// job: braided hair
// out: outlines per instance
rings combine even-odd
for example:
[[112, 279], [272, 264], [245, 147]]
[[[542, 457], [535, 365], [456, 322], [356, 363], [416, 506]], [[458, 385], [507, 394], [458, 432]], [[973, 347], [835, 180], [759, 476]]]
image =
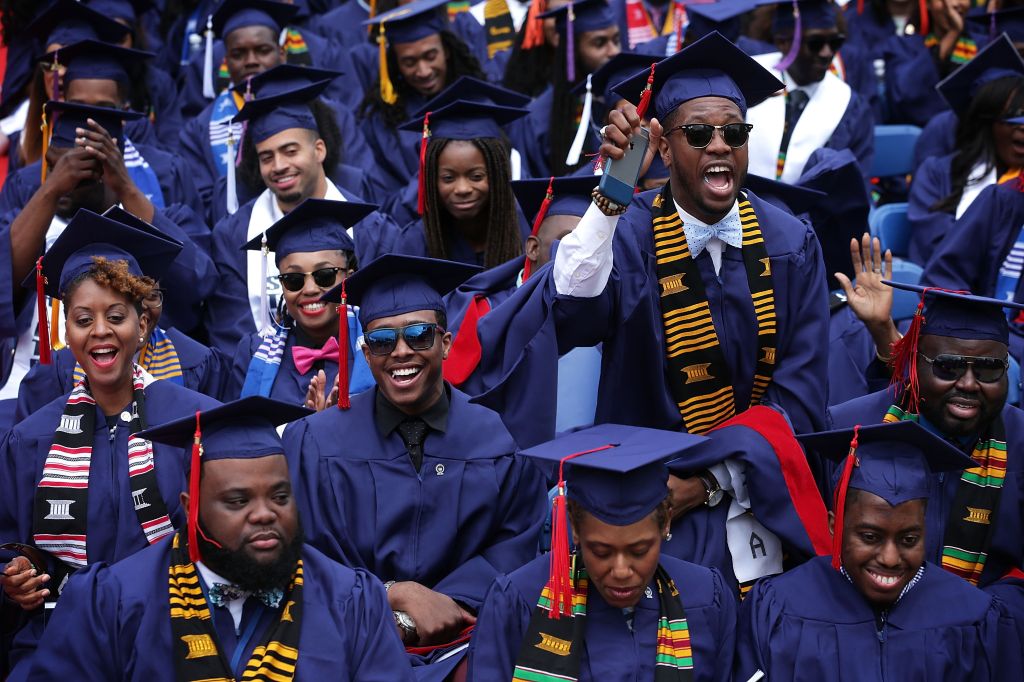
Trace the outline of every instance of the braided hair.
[[517, 32], [505, 71], [503, 86], [511, 90], [519, 92], [532, 98], [538, 97], [547, 87], [551, 79], [552, 67], [556, 50], [546, 42], [542, 45], [529, 49], [523, 49], [522, 45], [526, 32], [526, 25], [524, 21], [523, 27]]
[[[380, 96], [380, 75], [367, 91], [359, 108], [359, 116], [365, 119], [377, 112], [389, 127], [396, 128], [410, 118], [406, 108], [406, 101], [417, 93], [414, 88], [398, 75], [400, 73], [397, 60], [393, 48], [389, 46], [386, 53], [388, 73], [392, 75], [392, 80], [397, 98], [394, 104], [387, 104]], [[465, 43], [449, 30], [444, 30], [439, 33], [447, 63], [445, 87], [450, 85], [461, 76], [469, 76], [481, 79], [486, 79], [479, 62]]]
[[[514, 197], [511, 187], [510, 144], [504, 139], [486, 137], [474, 139], [470, 141], [482, 154], [487, 172], [489, 191], [487, 202], [487, 215], [477, 218], [486, 220], [486, 245], [484, 255], [484, 266], [490, 269], [522, 254], [522, 242]], [[438, 169], [441, 154], [451, 139], [432, 137], [428, 143], [425, 162], [425, 207], [423, 222], [429, 255], [434, 258], [448, 259], [448, 234], [452, 228], [446, 226], [452, 218], [443, 205], [438, 188]]]
[[[549, 112], [549, 167], [553, 176], [561, 176], [569, 174], [589, 161], [582, 159], [575, 165], [569, 166], [564, 162], [577, 132], [576, 114], [578, 107], [578, 98], [571, 90], [587, 75], [578, 73], [576, 82], [569, 82], [566, 75], [567, 54], [565, 40], [561, 40], [556, 51], [552, 72], [553, 95]], [[580, 64], [581, 60], [577, 47], [576, 64]]]

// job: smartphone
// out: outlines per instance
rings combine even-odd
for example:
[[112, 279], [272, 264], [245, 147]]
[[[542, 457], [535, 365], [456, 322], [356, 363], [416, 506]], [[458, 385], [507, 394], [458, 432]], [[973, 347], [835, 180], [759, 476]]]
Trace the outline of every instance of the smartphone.
[[632, 135], [629, 141], [629, 146], [623, 158], [618, 160], [607, 159], [599, 185], [600, 192], [614, 202], [621, 205], [627, 205], [631, 202], [639, 177], [640, 169], [649, 145], [649, 130], [641, 127], [639, 133]]

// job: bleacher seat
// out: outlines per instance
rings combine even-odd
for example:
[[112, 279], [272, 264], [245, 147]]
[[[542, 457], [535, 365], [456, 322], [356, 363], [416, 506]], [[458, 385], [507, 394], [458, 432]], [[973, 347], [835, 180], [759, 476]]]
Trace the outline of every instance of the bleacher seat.
[[[902, 320], [907, 320], [914, 315], [920, 298], [917, 293], [898, 289], [894, 289], [893, 298], [892, 319], [898, 323]], [[919, 283], [923, 270], [920, 266], [909, 261], [901, 260], [893, 260], [893, 281], [911, 284]]]
[[888, 249], [892, 251], [894, 257], [903, 258], [908, 256], [911, 228], [907, 217], [908, 203], [893, 203], [880, 206], [873, 210], [869, 215], [868, 221], [871, 234], [879, 238], [883, 249]]
[[921, 128], [911, 125], [879, 125], [874, 127], [874, 157], [870, 173], [871, 177], [889, 177], [906, 175], [914, 171], [914, 146], [921, 133]]

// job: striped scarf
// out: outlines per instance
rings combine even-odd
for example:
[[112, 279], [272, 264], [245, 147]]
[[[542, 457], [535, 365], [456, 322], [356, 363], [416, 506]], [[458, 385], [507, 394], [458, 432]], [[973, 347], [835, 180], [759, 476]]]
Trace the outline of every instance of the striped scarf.
[[673, 31], [674, 17], [677, 12], [677, 6], [681, 7], [683, 3], [673, 2], [667, 9], [662, 27], [660, 31], [655, 27], [648, 11], [641, 0], [625, 0], [625, 11], [626, 17], [628, 50], [634, 50], [639, 45], [650, 41], [663, 35], [670, 35]]
[[486, 34], [488, 58], [493, 59], [496, 53], [512, 49], [515, 32], [513, 20], [506, 0], [486, 0], [484, 8], [484, 27]]
[[[189, 561], [186, 542], [179, 532], [173, 538], [169, 571], [169, 607], [175, 652], [174, 658], [176, 679], [182, 682], [227, 682], [235, 680], [235, 676], [218, 644], [209, 606], [195, 565]], [[303, 563], [301, 559], [296, 564], [295, 571], [285, 597], [280, 619], [264, 635], [263, 643], [255, 648], [240, 679], [273, 682], [287, 682], [294, 679], [298, 656], [303, 608]]]
[[[577, 555], [573, 555], [571, 573], [574, 585], [572, 615], [554, 619], [550, 617], [552, 592], [546, 585], [542, 591], [517, 657], [512, 680], [516, 682], [575, 682], [579, 676], [582, 646], [585, 636], [588, 584], [587, 573]], [[676, 584], [659, 564], [654, 576], [659, 602], [659, 613], [654, 682], [677, 682], [693, 680], [693, 658], [690, 632]]]
[[[985, 565], [994, 530], [991, 515], [998, 507], [1006, 470], [1006, 447], [1004, 426], [1001, 416], [995, 419], [984, 434], [975, 443], [971, 456], [980, 466], [965, 470], [962, 474], [946, 525], [941, 560], [941, 567], [977, 586]], [[893, 404], [888, 410], [882, 422], [919, 421], [919, 415], [905, 411]]]
[[[89, 392], [87, 381], [79, 381], [70, 395], [51, 444], [35, 494], [34, 511], [34, 542], [37, 547], [52, 554], [73, 570], [87, 566], [87, 518], [90, 466], [95, 434], [96, 404]], [[127, 455], [129, 478], [139, 523], [148, 543], [153, 544], [173, 531], [164, 501], [160, 494], [155, 471], [153, 446], [150, 441], [129, 435]], [[152, 379], [136, 364], [133, 369], [133, 404], [129, 433], [134, 434], [146, 428], [144, 388]]]
[[153, 205], [160, 210], [166, 207], [162, 189], [156, 173], [141, 155], [136, 147], [126, 138], [123, 142], [123, 158], [126, 169], [134, 183]]
[[[968, 36], [961, 35], [958, 39], [949, 57], [949, 61], [953, 64], [960, 65], [967, 63], [978, 53], [978, 47], [975, 41]], [[934, 34], [930, 34], [924, 38], [924, 44], [926, 48], [931, 49], [938, 46], [940, 42], [939, 38]]]
[[[184, 378], [179, 359], [173, 343], [162, 328], [155, 327], [146, 343], [139, 352], [138, 365], [144, 370], [155, 380], [166, 380], [184, 387]], [[73, 371], [73, 383], [76, 384], [85, 379], [85, 373], [77, 362]]]
[[[701, 435], [735, 415], [737, 410], [732, 378], [715, 329], [700, 270], [690, 253], [681, 218], [676, 212], [669, 182], [653, 202], [653, 224], [657, 275], [661, 289], [660, 298], [669, 370], [668, 383], [683, 420], [686, 432]], [[742, 254], [756, 319], [758, 354], [749, 406], [759, 404], [771, 380], [775, 361], [776, 321], [771, 264], [754, 210], [745, 197], [739, 199], [739, 212], [742, 228]]]

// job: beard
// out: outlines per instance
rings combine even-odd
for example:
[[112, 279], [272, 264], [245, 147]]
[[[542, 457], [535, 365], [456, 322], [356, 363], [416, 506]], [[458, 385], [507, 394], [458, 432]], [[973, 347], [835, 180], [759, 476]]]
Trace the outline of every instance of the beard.
[[278, 557], [269, 563], [258, 561], [247, 552], [244, 546], [236, 550], [229, 550], [206, 539], [210, 535], [200, 521], [200, 530], [197, 539], [203, 562], [213, 571], [244, 590], [252, 592], [277, 588], [285, 590], [288, 586], [291, 580], [304, 543], [304, 533], [300, 523], [295, 535], [288, 544], [284, 544]]

